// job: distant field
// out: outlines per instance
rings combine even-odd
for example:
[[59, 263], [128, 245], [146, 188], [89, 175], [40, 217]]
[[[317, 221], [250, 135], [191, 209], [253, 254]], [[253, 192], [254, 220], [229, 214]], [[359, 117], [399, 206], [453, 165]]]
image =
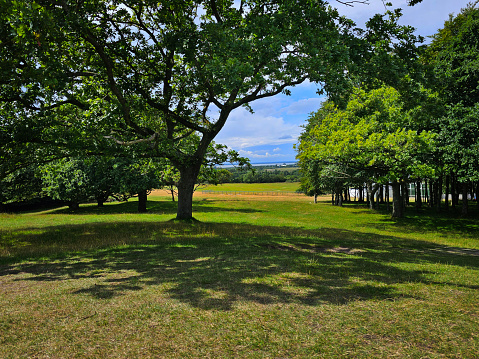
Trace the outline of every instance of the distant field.
[[[233, 196], [195, 193], [194, 214], [198, 222], [188, 223], [173, 221], [177, 204], [158, 190], [149, 196], [148, 213], [137, 214], [137, 200], [121, 203], [108, 203], [102, 208], [84, 204], [75, 213], [66, 208], [0, 215], [0, 358], [327, 358], [476, 358], [479, 351], [479, 226], [476, 215], [463, 219], [451, 210], [446, 214], [425, 208], [419, 213], [409, 209], [406, 218], [394, 220], [386, 213], [368, 211], [364, 205], [349, 204], [344, 207], [332, 207], [326, 197], [316, 204], [307, 196], [282, 197]], [[265, 190], [264, 185], [245, 186], [251, 190]]]
[[204, 190], [217, 191], [274, 191], [295, 192], [299, 187], [299, 182], [281, 182], [279, 183], [231, 183], [223, 184], [215, 186], [211, 186], [199, 187], [198, 191]]

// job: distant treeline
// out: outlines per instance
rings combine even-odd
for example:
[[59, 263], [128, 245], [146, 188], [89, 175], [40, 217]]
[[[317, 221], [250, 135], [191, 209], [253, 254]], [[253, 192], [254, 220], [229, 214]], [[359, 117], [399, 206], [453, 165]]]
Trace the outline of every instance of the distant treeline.
[[245, 172], [244, 170], [239, 170], [235, 168], [228, 168], [227, 170], [231, 173], [231, 177], [226, 181], [230, 183], [265, 183], [288, 182], [300, 182], [300, 173], [299, 168], [293, 165], [289, 166], [280, 166], [272, 165], [270, 166], [256, 166], [251, 170]]

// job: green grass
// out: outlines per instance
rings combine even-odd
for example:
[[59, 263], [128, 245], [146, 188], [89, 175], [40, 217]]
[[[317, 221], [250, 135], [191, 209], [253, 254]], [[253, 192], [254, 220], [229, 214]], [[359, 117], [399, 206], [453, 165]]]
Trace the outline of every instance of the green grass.
[[240, 191], [271, 192], [293, 192], [297, 191], [299, 187], [299, 183], [295, 182], [282, 182], [278, 183], [229, 183], [217, 185], [218, 186], [211, 185], [199, 188], [199, 191], [203, 190], [216, 191]]
[[479, 222], [475, 219], [425, 212], [418, 216], [413, 210], [402, 220], [391, 220], [387, 214], [369, 211], [360, 206], [331, 207], [326, 201], [314, 205], [307, 197], [240, 198], [229, 196], [197, 195], [194, 205], [195, 216], [200, 222], [189, 224], [174, 222], [175, 205], [165, 197], [151, 197], [147, 214], [135, 214], [136, 202], [105, 205], [103, 209], [85, 205], [77, 212], [61, 209], [0, 216], [0, 358], [308, 358], [476, 358], [479, 350]]

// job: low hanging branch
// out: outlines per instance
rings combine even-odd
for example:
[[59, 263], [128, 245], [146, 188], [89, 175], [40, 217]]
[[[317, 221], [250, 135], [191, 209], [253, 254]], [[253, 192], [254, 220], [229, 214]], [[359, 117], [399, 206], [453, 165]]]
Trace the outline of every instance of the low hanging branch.
[[353, 7], [354, 5], [352, 4], [356, 3], [359, 3], [369, 5], [369, 2], [367, 1], [355, 0], [347, 1], [335, 0], [338, 2], [344, 5]]
[[123, 141], [119, 140], [112, 136], [104, 136], [105, 139], [111, 139], [116, 143], [123, 146], [129, 146], [140, 143], [146, 143], [155, 141], [157, 135], [156, 133], [146, 139], [141, 139], [130, 141]]

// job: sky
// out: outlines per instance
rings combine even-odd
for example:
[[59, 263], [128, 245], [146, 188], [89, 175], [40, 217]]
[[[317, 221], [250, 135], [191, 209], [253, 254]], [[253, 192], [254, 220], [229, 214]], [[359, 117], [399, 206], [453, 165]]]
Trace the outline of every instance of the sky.
[[[312, 83], [307, 82], [290, 89], [292, 94], [288, 96], [282, 94], [250, 103], [254, 113], [249, 113], [245, 108], [240, 108], [232, 112], [224, 127], [215, 139], [216, 143], [226, 144], [229, 148], [238, 151], [241, 156], [249, 158], [252, 163], [279, 163], [295, 161], [296, 152], [293, 148], [310, 113], [316, 111], [324, 99], [316, 93], [318, 86]], [[442, 28], [451, 13], [458, 14], [471, 0], [425, 0], [421, 3], [412, 7], [407, 6], [407, 0], [369, 0], [367, 4], [356, 3], [353, 7], [342, 5], [333, 0], [329, 2], [338, 9], [340, 13], [354, 20], [359, 27], [363, 27], [365, 22], [376, 13], [384, 13], [385, 9], [384, 3], [391, 2], [393, 6], [389, 9], [402, 8], [404, 12], [399, 24], [413, 26], [416, 30], [416, 34], [426, 37], [435, 34], [438, 29]]]

